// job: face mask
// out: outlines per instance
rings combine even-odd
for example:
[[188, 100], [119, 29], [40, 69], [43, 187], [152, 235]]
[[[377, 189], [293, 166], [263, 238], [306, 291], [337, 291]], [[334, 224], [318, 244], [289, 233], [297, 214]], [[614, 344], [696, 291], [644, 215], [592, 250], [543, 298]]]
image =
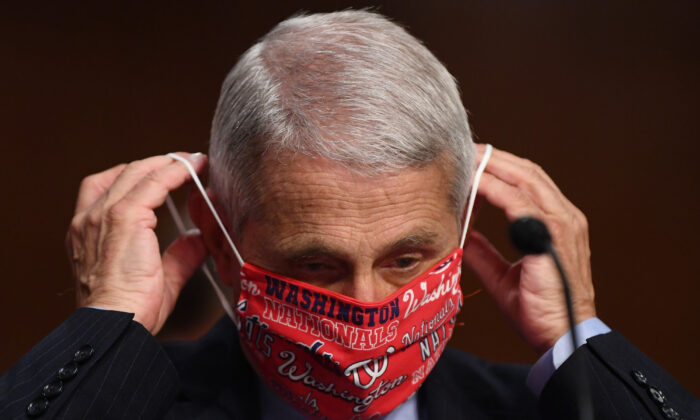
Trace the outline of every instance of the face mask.
[[[492, 150], [490, 144], [475, 174], [461, 239], [460, 246], [430, 269], [380, 302], [364, 302], [297, 280], [276, 274], [244, 262], [214, 209], [189, 162], [177, 155], [168, 155], [186, 165], [223, 232], [241, 266], [241, 292], [234, 312], [205, 265], [205, 273], [216, 290], [224, 308], [237, 326], [242, 347], [249, 361], [264, 381], [288, 403], [312, 418], [345, 419], [379, 418], [389, 413], [417, 390], [434, 366], [452, 335], [456, 317], [462, 305], [460, 282], [462, 251], [479, 181]], [[178, 215], [173, 214], [177, 224], [182, 225]], [[175, 207], [168, 201], [171, 212]]]

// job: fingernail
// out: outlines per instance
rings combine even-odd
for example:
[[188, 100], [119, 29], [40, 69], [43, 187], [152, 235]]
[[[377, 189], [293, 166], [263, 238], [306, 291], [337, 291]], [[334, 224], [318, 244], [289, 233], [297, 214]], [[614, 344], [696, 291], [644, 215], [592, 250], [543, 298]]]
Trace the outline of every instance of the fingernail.
[[204, 153], [198, 152], [190, 155], [189, 159], [193, 162], [196, 162], [203, 158], [206, 155], [202, 154]]

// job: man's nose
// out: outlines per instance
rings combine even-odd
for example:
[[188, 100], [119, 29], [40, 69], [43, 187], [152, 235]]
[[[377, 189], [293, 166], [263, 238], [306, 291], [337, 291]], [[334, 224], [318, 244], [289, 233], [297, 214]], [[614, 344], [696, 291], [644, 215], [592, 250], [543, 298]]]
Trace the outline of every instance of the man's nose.
[[392, 285], [386, 282], [370, 267], [359, 270], [355, 270], [351, 276], [343, 282], [340, 293], [344, 295], [358, 300], [364, 302], [374, 302], [381, 301], [392, 293], [395, 289]]

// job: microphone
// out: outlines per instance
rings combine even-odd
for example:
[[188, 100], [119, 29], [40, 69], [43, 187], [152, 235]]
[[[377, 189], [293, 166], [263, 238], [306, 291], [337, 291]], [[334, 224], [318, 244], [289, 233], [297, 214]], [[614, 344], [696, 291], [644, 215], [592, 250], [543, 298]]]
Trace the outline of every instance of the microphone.
[[548, 251], [551, 247], [551, 237], [544, 223], [537, 219], [530, 217], [522, 217], [513, 222], [510, 226], [509, 231], [512, 241], [519, 251], [527, 255], [532, 255], [541, 254]]
[[[561, 278], [568, 318], [573, 351], [577, 350], [578, 336], [575, 327], [576, 323], [567, 278], [560, 260], [552, 242], [551, 236], [545, 224], [541, 221], [532, 217], [523, 217], [514, 221], [509, 227], [509, 235], [516, 248], [525, 255], [539, 255], [545, 253], [550, 254], [555, 264]], [[579, 364], [580, 382], [576, 384], [578, 401], [578, 419], [593, 419], [592, 406], [589, 393], [587, 377], [583, 366]]]

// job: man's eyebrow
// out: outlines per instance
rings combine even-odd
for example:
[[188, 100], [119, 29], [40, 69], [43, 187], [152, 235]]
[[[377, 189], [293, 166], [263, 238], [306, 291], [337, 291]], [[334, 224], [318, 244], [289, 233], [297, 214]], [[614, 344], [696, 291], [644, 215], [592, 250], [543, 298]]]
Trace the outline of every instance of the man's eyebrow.
[[[344, 251], [329, 245], [321, 240], [312, 239], [290, 249], [281, 251], [285, 259], [290, 261], [301, 260], [311, 257], [326, 256], [337, 258], [349, 258], [349, 255]], [[399, 250], [409, 248], [416, 248], [430, 246], [435, 244], [436, 240], [440, 235], [435, 231], [423, 228], [419, 228], [410, 232], [400, 239], [392, 243], [385, 246], [381, 249], [380, 255], [386, 255]]]
[[418, 228], [408, 233], [407, 235], [391, 244], [388, 245], [383, 248], [381, 254], [384, 255], [406, 248], [416, 248], [434, 245], [439, 235], [437, 232], [422, 228]]
[[309, 242], [303, 243], [299, 246], [286, 252], [283, 251], [286, 260], [300, 260], [311, 257], [324, 256], [342, 257], [346, 256], [346, 253], [323, 242], [318, 240], [310, 240]]

